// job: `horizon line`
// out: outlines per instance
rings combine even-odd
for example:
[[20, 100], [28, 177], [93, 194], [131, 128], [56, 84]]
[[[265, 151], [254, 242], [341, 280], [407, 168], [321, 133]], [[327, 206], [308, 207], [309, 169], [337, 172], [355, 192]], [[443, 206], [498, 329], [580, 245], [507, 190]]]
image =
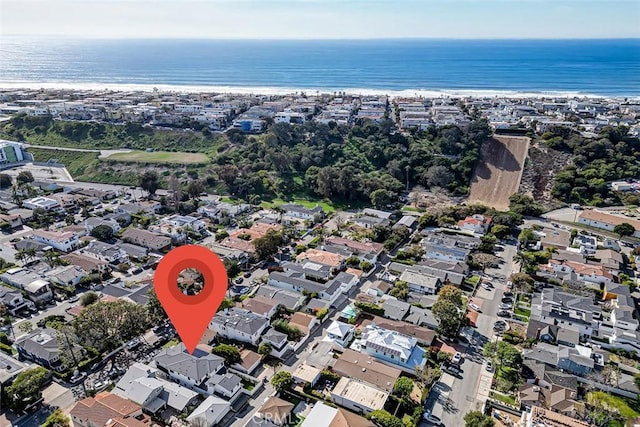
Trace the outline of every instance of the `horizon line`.
[[0, 33], [0, 37], [29, 38], [64, 39], [87, 40], [184, 40], [217, 41], [298, 41], [312, 42], [335, 41], [425, 41], [534, 41], [587, 41], [610, 40], [640, 40], [640, 35], [636, 36], [623, 36], [567, 37], [457, 37], [405, 36], [379, 37], [330, 37], [316, 38], [294, 37], [270, 37], [266, 38], [244, 37], [223, 37], [219, 36], [213, 37], [199, 37], [181, 36], [169, 37], [165, 36], [157, 37], [129, 36], [131, 37], [103, 36], [61, 35], [39, 34], [4, 34]]

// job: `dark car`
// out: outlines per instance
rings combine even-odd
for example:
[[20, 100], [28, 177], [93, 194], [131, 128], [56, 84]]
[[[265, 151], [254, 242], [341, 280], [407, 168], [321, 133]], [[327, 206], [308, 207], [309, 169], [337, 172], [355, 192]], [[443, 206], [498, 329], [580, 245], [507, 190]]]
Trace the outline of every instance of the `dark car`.
[[461, 375], [463, 371], [459, 367], [450, 364], [443, 367], [444, 371], [454, 376], [461, 376]]
[[513, 302], [513, 298], [511, 297], [503, 297], [501, 300], [502, 303], [507, 304], [512, 304]]
[[502, 311], [498, 311], [497, 314], [498, 317], [511, 317], [511, 313], [510, 312], [505, 310], [500, 310]]
[[249, 272], [245, 272], [243, 276], [244, 278], [248, 278], [251, 277], [251, 273]]
[[512, 297], [513, 295], [513, 293], [509, 291], [505, 291], [503, 295], [505, 296], [503, 297]]
[[237, 284], [241, 284], [243, 282], [243, 278], [241, 277], [239, 277], [235, 279], [235, 283]]

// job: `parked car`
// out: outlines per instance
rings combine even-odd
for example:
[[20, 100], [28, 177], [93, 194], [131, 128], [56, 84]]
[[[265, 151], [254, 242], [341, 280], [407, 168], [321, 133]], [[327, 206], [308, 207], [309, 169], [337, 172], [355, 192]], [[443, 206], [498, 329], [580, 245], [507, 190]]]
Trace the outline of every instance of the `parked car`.
[[454, 365], [448, 364], [443, 367], [444, 371], [447, 372], [452, 375], [457, 376], [461, 376], [461, 375], [463, 371], [458, 367]]
[[509, 291], [505, 291], [507, 292], [504, 292], [503, 296], [506, 297], [512, 297], [513, 295], [513, 293]]
[[492, 289], [488, 284], [483, 282], [481, 285], [481, 287], [485, 289], [486, 290], [490, 290]]
[[139, 339], [135, 338], [128, 342], [126, 346], [128, 350], [133, 350], [139, 346], [141, 345], [141, 343]]
[[512, 309], [512, 304], [506, 303], [502, 303], [498, 306], [499, 310], [508, 310]]
[[241, 277], [239, 277], [235, 279], [235, 283], [237, 284], [241, 284], [243, 282], [243, 278]]
[[489, 372], [493, 372], [493, 365], [491, 361], [488, 361], [486, 365], [486, 370]]
[[503, 297], [501, 301], [503, 303], [508, 304], [512, 304], [513, 302], [513, 298], [511, 297]]
[[475, 310], [473, 311], [481, 312], [481, 311], [480, 307], [477, 304], [471, 303], [468, 305], [470, 309]]
[[498, 317], [507, 317], [507, 318], [511, 317], [511, 313], [510, 312], [505, 310], [500, 310], [502, 311], [498, 311], [497, 314]]
[[456, 352], [452, 358], [451, 361], [453, 364], [460, 364], [462, 360], [462, 355], [460, 352]]
[[508, 326], [506, 322], [502, 320], [498, 320], [494, 325], [493, 328], [494, 331], [504, 331], [506, 330]]
[[79, 300], [79, 296], [78, 295], [74, 295], [68, 299], [68, 302], [73, 303], [78, 301]]
[[243, 276], [244, 278], [248, 278], [251, 277], [251, 272], [245, 272]]
[[425, 411], [423, 417], [426, 422], [432, 425], [439, 426], [443, 425], [441, 419], [433, 415], [432, 415], [430, 411]]

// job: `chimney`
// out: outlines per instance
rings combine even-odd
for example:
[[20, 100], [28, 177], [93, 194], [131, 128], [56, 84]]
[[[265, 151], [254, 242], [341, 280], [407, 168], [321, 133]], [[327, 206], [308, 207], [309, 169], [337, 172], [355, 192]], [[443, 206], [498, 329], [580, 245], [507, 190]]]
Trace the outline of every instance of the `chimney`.
[[537, 328], [536, 335], [536, 340], [539, 340], [540, 339], [541, 329], [542, 328]]

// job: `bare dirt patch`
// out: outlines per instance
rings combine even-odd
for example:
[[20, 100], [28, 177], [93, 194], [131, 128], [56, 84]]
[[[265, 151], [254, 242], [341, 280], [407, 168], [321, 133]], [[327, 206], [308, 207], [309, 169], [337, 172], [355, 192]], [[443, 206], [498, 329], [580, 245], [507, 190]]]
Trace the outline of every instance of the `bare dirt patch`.
[[529, 146], [529, 137], [521, 137], [497, 135], [483, 144], [478, 164], [475, 169], [471, 184], [469, 202], [481, 203], [499, 210], [507, 211], [509, 207], [509, 197], [518, 191], [523, 169]]

